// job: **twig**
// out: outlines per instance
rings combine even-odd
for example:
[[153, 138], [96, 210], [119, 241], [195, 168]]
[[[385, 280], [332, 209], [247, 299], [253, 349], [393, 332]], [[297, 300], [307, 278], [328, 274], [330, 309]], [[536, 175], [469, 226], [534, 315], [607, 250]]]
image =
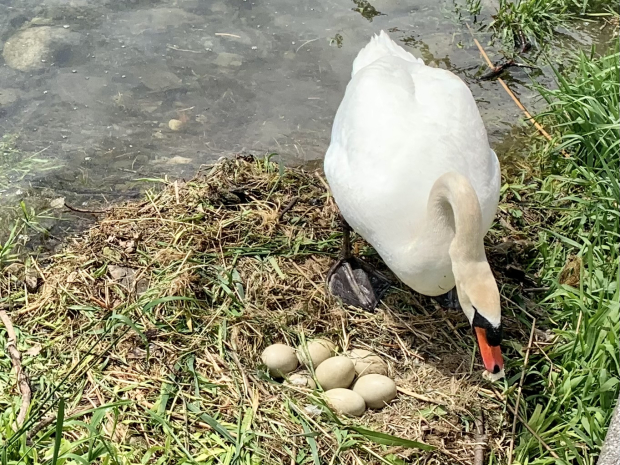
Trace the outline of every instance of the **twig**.
[[291, 262], [292, 264], [303, 277], [318, 291], [323, 295], [325, 296], [325, 291], [312, 280], [295, 262]]
[[500, 75], [502, 73], [507, 69], [511, 67], [519, 67], [533, 69], [538, 69], [538, 67], [520, 63], [518, 63], [513, 60], [509, 60], [491, 67], [490, 71], [489, 71], [479, 78], [479, 80], [489, 80]]
[[304, 42], [295, 50], [295, 53], [298, 53], [301, 48], [310, 43], [318, 40], [318, 38], [314, 38], [316, 39], [311, 39]]
[[[549, 140], [553, 139], [540, 124], [534, 120], [533, 116], [529, 113], [517, 98], [507, 85], [503, 79], [499, 78], [498, 81], [513, 100], [517, 105], [524, 113], [527, 119], [531, 121], [539, 132], [546, 138]], [[467, 24], [468, 29], [472, 35], [474, 42], [478, 48], [481, 54], [489, 67], [493, 68], [493, 64], [479, 42], [474, 36], [469, 25]]]
[[7, 351], [11, 360], [16, 373], [18, 387], [22, 397], [19, 412], [16, 421], [17, 430], [22, 426], [26, 417], [31, 401], [31, 392], [28, 377], [21, 364], [21, 355], [17, 348], [17, 339], [12, 322], [5, 310], [0, 309], [0, 319], [6, 328], [7, 334]]
[[32, 258], [32, 263], [38, 272], [43, 282], [46, 282], [46, 279], [44, 274], [38, 264], [36, 260], [37, 259]]
[[237, 38], [242, 38], [238, 35], [229, 33], [216, 33], [213, 35], [218, 36], [230, 37]]
[[167, 48], [173, 50], [177, 51], [193, 53], [198, 54], [204, 53], [201, 51], [197, 51], [193, 50], [185, 49], [180, 48], [174, 45], [167, 45]]
[[293, 208], [300, 198], [296, 196], [285, 206], [279, 215], [279, 221], [282, 221], [284, 215]]
[[80, 213], [97, 214], [107, 213], [109, 211], [107, 210], [89, 210], [77, 208], [70, 205], [65, 202], [64, 201], [64, 206], [70, 210]]
[[314, 173], [324, 187], [328, 196], [326, 202], [326, 204], [334, 205], [336, 203], [335, 202], [331, 193], [331, 190], [328, 183], [327, 182], [321, 175], [318, 171]]
[[474, 465], [483, 465], [485, 458], [485, 453], [488, 446], [488, 436], [485, 432], [484, 416], [482, 410], [475, 419], [475, 423], [476, 431], [475, 438], [476, 444], [474, 447]]
[[500, 297], [502, 298], [513, 305], [528, 316], [533, 321], [537, 318], [534, 316], [524, 308], [517, 304], [516, 302], [509, 298], [502, 295]]
[[329, 185], [321, 175], [319, 172], [316, 172], [315, 174], [316, 176], [323, 185], [327, 193], [329, 193], [331, 196], [331, 191]]
[[[522, 388], [525, 376], [527, 366], [529, 358], [530, 350], [531, 349], [535, 331], [536, 319], [533, 319], [530, 335], [526, 352], [522, 371], [518, 388], [516, 402], [516, 409], [518, 412], [522, 392]], [[513, 453], [516, 430], [517, 416], [515, 416], [513, 420], [508, 456], [508, 465], [511, 465], [513, 460]]]

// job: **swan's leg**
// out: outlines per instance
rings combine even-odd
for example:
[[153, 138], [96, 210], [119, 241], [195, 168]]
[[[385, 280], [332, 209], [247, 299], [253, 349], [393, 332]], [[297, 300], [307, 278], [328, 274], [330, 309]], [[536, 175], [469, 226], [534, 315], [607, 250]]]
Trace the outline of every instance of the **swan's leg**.
[[338, 260], [330, 269], [327, 276], [327, 284], [330, 292], [342, 299], [344, 303], [362, 308], [368, 311], [373, 311], [390, 285], [387, 279], [364, 262], [352, 256], [350, 238], [351, 228], [341, 215], [340, 219], [343, 233], [342, 245]]
[[444, 294], [437, 296], [431, 298], [436, 301], [439, 305], [445, 308], [456, 309], [461, 309], [460, 303], [458, 299], [458, 295], [455, 287], [448, 292]]
[[339, 255], [339, 260], [349, 260], [352, 256], [350, 235], [352, 230], [350, 226], [343, 216], [339, 214], [339, 220], [343, 235], [341, 249]]

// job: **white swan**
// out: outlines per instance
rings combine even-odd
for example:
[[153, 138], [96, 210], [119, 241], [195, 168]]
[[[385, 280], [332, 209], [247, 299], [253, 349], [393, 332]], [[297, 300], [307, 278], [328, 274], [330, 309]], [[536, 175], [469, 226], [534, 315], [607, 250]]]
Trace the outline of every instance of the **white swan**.
[[[324, 161], [325, 174], [341, 214], [349, 225], [374, 247], [390, 269], [407, 285], [421, 294], [439, 296], [456, 288], [460, 305], [475, 330], [486, 370], [497, 373], [504, 367], [499, 346], [501, 339], [501, 317], [499, 292], [484, 252], [483, 237], [491, 226], [498, 204], [500, 185], [500, 169], [498, 159], [489, 145], [485, 128], [471, 92], [462, 80], [448, 71], [427, 66], [395, 43], [383, 31], [358, 53], [353, 65], [352, 77], [334, 121], [331, 142]], [[349, 281], [355, 292], [368, 293], [359, 270], [354, 270]], [[341, 284], [329, 287], [338, 295]]]

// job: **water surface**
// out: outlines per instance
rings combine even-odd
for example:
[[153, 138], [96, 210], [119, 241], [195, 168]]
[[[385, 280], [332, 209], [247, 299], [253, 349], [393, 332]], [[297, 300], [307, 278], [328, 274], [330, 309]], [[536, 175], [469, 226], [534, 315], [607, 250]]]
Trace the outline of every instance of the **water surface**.
[[[320, 160], [329, 144], [330, 125], [350, 76], [351, 62], [373, 33], [385, 29], [408, 50], [431, 65], [451, 70], [468, 83], [479, 105], [492, 145], [501, 152], [514, 145], [514, 134], [522, 115], [497, 82], [477, 81], [483, 62], [464, 23], [473, 19], [466, 14], [460, 15], [454, 2], [381, 0], [370, 3], [360, 0], [255, 1], [139, 0], [124, 2], [81, 0], [6, 0], [0, 3], [0, 45], [23, 28], [53, 26], [79, 34], [79, 43], [40, 71], [25, 72], [10, 68], [0, 60], [0, 134], [4, 134], [4, 154], [0, 156], [0, 221], [4, 227], [21, 199], [39, 211], [60, 197], [81, 208], [135, 197], [146, 184], [137, 179], [154, 177], [189, 178], [200, 165], [240, 151], [277, 152], [289, 164]], [[512, 69], [509, 78], [511, 86], [525, 105], [535, 111], [540, 105], [526, 85], [531, 81], [525, 70]], [[568, 31], [560, 40], [561, 47], [589, 46], [593, 35], [584, 24], [584, 30]], [[544, 84], [550, 84], [551, 69], [547, 65], [533, 74]], [[493, 61], [502, 56], [489, 45], [490, 34], [479, 34]], [[181, 129], [173, 132], [168, 125], [171, 118], [182, 121]], [[59, 234], [73, 221], [55, 224]], [[493, 11], [491, 1], [483, 11]]]

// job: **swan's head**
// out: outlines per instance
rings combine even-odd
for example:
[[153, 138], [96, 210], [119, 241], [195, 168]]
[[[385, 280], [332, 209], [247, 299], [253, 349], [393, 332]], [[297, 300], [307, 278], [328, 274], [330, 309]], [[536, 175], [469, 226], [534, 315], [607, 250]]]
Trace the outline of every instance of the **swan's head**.
[[502, 337], [500, 298], [496, 282], [487, 261], [453, 261], [452, 266], [455, 279], [459, 302], [475, 333], [486, 370], [495, 374], [499, 373], [503, 368], [503, 360], [500, 348]]

